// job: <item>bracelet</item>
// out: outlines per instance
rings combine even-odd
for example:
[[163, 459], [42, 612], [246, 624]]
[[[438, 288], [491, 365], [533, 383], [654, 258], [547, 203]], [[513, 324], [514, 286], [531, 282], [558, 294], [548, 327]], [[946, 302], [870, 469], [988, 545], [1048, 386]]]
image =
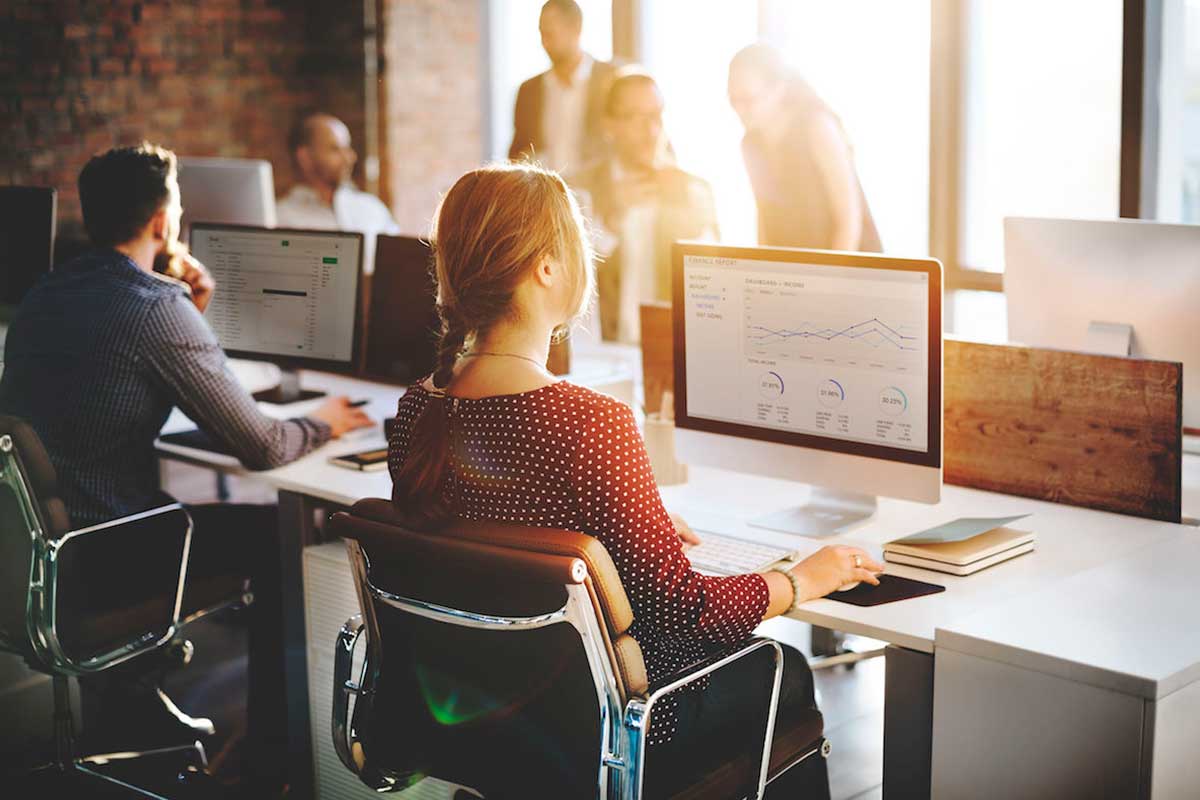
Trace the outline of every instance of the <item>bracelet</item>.
[[789, 612], [797, 610], [803, 601], [801, 598], [801, 584], [800, 580], [790, 568], [777, 567], [772, 570], [780, 573], [786, 576], [793, 587], [793, 599], [788, 609]]

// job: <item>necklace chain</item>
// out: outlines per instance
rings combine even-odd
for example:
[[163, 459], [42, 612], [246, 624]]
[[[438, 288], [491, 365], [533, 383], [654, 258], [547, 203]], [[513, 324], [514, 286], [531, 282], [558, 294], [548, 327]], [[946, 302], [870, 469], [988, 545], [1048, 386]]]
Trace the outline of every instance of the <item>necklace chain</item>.
[[536, 359], [524, 355], [513, 353], [507, 353], [483, 351], [463, 353], [463, 357], [477, 357], [481, 356], [502, 357], [516, 358], [524, 360], [544, 369], [544, 365]]

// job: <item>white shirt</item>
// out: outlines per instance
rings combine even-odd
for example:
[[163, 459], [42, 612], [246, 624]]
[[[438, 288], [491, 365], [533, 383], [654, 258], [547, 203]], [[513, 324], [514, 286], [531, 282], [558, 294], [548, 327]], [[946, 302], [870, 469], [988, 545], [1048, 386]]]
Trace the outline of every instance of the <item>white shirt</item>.
[[548, 168], [561, 172], [582, 167], [582, 146], [588, 97], [588, 85], [594, 61], [588, 54], [584, 53], [571, 79], [570, 86], [564, 86], [552, 69], [543, 75], [542, 138], [545, 144], [544, 151], [535, 155], [538, 161]]
[[375, 196], [345, 184], [335, 189], [332, 207], [325, 205], [313, 188], [305, 184], [298, 184], [276, 205], [277, 223], [281, 227], [359, 232], [364, 234], [363, 266], [365, 274], [372, 274], [374, 269], [375, 241], [378, 234], [399, 235], [400, 229], [387, 206]]

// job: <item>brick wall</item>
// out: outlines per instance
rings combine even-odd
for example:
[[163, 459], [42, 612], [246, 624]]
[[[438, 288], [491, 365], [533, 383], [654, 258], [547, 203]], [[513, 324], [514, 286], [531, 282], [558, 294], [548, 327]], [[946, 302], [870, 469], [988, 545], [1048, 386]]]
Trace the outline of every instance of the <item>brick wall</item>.
[[361, 140], [362, 110], [361, 4], [353, 2], [309, 0], [205, 0], [201, 2], [169, 2], [165, 0], [9, 0], [0, 11], [0, 182], [55, 186], [60, 192], [60, 224], [69, 232], [79, 216], [75, 177], [90, 155], [114, 145], [132, 143], [144, 138], [172, 147], [178, 154], [265, 158], [273, 163], [278, 190], [285, 190], [294, 181], [285, 142], [290, 122], [304, 109], [321, 106], [343, 116]]
[[382, 180], [390, 192], [393, 211], [404, 233], [425, 236], [439, 196], [465, 171], [479, 165], [483, 158], [486, 121], [483, 112], [484, 87], [481, 80], [483, 44], [485, 34], [480, 0], [386, 0], [382, 20], [383, 29], [384, 87], [381, 112], [386, 133], [383, 140]]

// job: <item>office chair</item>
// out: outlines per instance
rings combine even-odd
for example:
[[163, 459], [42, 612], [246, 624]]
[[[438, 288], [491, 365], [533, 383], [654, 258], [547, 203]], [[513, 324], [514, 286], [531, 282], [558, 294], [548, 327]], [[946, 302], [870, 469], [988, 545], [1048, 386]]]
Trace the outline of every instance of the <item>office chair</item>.
[[[206, 767], [204, 748], [198, 740], [186, 746], [78, 757], [69, 678], [97, 674], [142, 655], [168, 647], [184, 621], [179, 618], [191, 535], [191, 520], [185, 508], [175, 503], [85, 529], [72, 530], [64, 504], [57, 492], [57, 476], [45, 450], [31, 426], [15, 417], [0, 416], [0, 649], [20, 655], [32, 669], [53, 677], [55, 758], [52, 764], [34, 771], [35, 775], [56, 772], [80, 782], [109, 784], [141, 797], [159, 798], [164, 796], [128, 783], [129, 768], [150, 758], [160, 769], [169, 769], [171, 786]], [[163, 694], [164, 705], [188, 728], [213, 733], [211, 721], [183, 716]], [[193, 615], [193, 619], [231, 605], [250, 601], [245, 597]], [[175, 642], [185, 662], [190, 655], [190, 642]]]
[[[389, 500], [365, 500], [331, 518], [330, 530], [346, 540], [362, 613], [346, 622], [336, 644], [332, 734], [341, 762], [374, 791], [399, 791], [429, 776], [467, 787], [486, 798], [531, 797], [591, 797], [638, 800], [646, 795], [647, 730], [657, 703], [665, 695], [746, 658], [762, 669], [757, 698], [748, 698], [754, 722], [720, 737], [725, 761], [695, 765], [698, 773], [671, 791], [672, 798], [761, 798], [765, 784], [809, 758], [829, 755], [820, 713], [814, 710], [780, 716], [776, 712], [782, 668], [782, 651], [775, 641], [758, 636], [715, 654], [654, 685], [648, 684], [641, 648], [628, 632], [634, 616], [610, 557], [598, 539], [579, 533], [464, 521], [436, 534], [404, 529]], [[362, 662], [355, 678], [356, 644], [365, 635]]]

